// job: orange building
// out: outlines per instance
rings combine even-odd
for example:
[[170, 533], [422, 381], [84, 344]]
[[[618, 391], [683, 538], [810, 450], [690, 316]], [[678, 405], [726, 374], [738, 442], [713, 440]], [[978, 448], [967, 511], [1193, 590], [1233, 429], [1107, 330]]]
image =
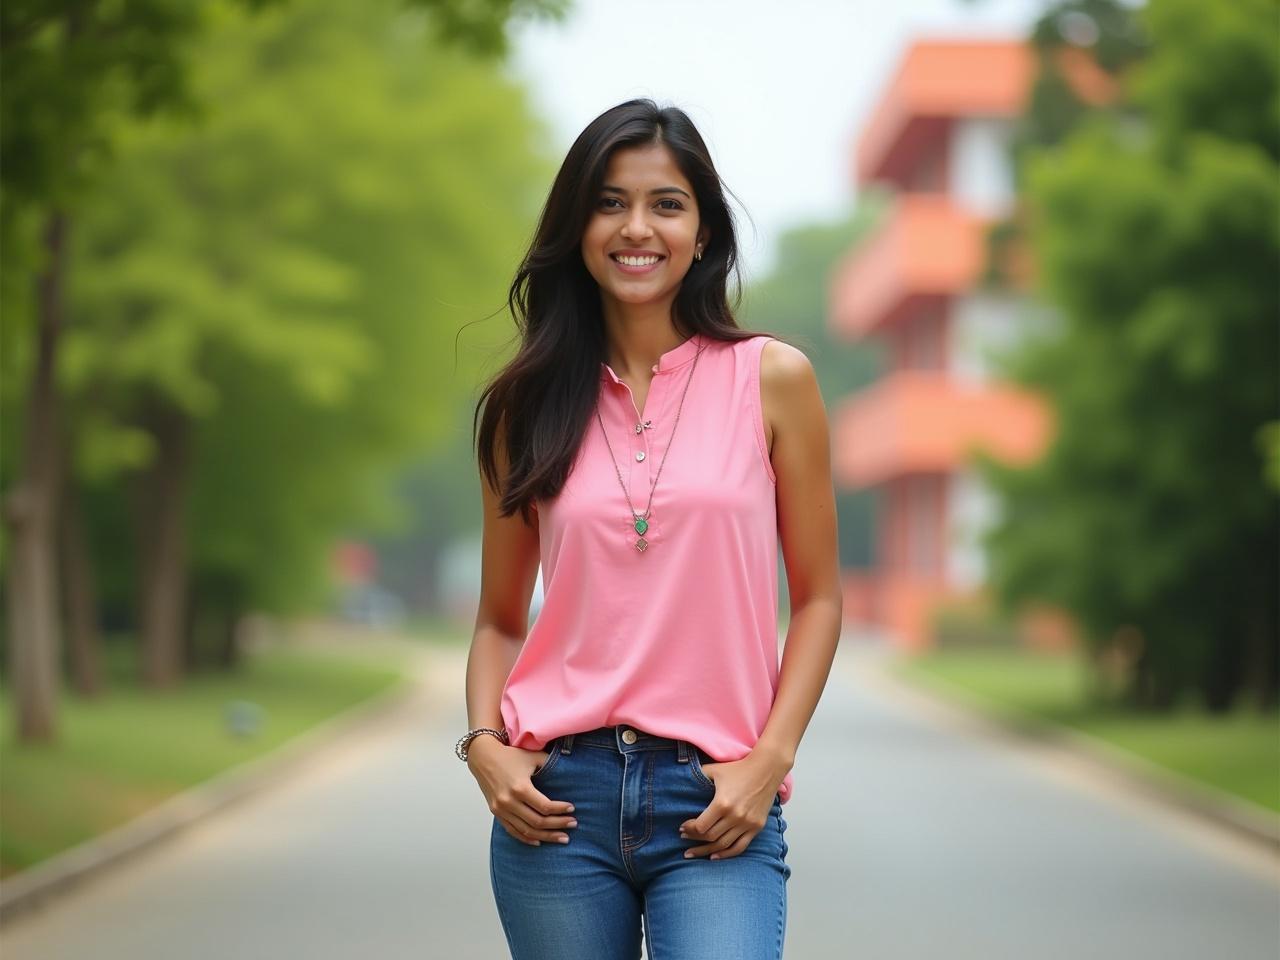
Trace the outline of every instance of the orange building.
[[[845, 575], [845, 614], [848, 621], [874, 624], [910, 650], [931, 646], [930, 617], [939, 602], [973, 596], [985, 579], [985, 563], [979, 539], [998, 507], [968, 461], [971, 449], [983, 449], [1005, 462], [1027, 462], [1041, 454], [1052, 431], [1051, 412], [1037, 396], [992, 379], [992, 354], [1013, 342], [1030, 324], [1051, 319], [1018, 290], [980, 288], [977, 282], [986, 264], [986, 229], [1013, 213], [1015, 199], [1009, 143], [1013, 123], [1024, 107], [1036, 65], [1034, 50], [1018, 41], [920, 41], [910, 46], [856, 142], [854, 174], [859, 185], [882, 184], [894, 192], [886, 220], [834, 267], [829, 294], [829, 325], [837, 339], [879, 338], [887, 348], [888, 368], [879, 382], [838, 402], [832, 416], [833, 467], [837, 486], [849, 490], [875, 489], [878, 493], [874, 566]], [[1062, 63], [1074, 88], [1088, 101], [1105, 98], [1108, 79], [1088, 59]]]

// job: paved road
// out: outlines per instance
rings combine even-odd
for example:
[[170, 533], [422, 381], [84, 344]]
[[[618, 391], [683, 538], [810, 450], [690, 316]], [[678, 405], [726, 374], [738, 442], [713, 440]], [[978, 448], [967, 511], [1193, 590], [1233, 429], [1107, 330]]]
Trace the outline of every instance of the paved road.
[[[786, 954], [789, 960], [828, 958], [1034, 960], [1276, 959], [1280, 933], [1280, 860], [1234, 837], [1116, 787], [1061, 750], [995, 740], [955, 713], [883, 680], [877, 647], [848, 642], [800, 751], [793, 800], [785, 806], [792, 868]], [[345, 741], [282, 785], [241, 804], [0, 932], [4, 960], [165, 960], [327, 958], [505, 958], [507, 954], [488, 884], [487, 851], [490, 817], [477, 788], [451, 749], [467, 718], [461, 700], [463, 660], [455, 656], [424, 672], [424, 697], [383, 725]]]

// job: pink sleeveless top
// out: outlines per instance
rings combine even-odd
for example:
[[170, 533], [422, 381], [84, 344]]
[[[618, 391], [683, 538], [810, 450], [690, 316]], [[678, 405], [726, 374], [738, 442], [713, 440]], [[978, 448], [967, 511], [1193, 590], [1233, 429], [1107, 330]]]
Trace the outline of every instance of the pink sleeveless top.
[[[767, 334], [729, 344], [696, 335], [660, 357], [640, 416], [629, 387], [601, 363], [599, 408], [609, 447], [593, 415], [561, 494], [537, 504], [544, 600], [504, 687], [500, 709], [512, 746], [540, 750], [557, 735], [629, 723], [648, 733], [695, 743], [719, 763], [743, 758], [754, 747], [771, 711], [779, 675], [778, 554], [774, 474], [768, 456], [759, 389], [760, 356]], [[618, 475], [619, 469], [637, 513], [643, 514], [660, 465], [643, 552]], [[777, 787], [783, 804], [791, 798], [791, 773]], [[687, 382], [689, 388], [676, 425], [675, 418]]]

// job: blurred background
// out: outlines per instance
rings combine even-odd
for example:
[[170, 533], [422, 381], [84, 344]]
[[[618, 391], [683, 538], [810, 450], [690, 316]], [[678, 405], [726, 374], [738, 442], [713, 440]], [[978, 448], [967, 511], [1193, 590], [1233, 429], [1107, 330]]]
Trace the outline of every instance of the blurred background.
[[[601, 0], [128, 0], [105, 4], [30, 0], [0, 10], [0, 497], [2, 501], [0, 880], [24, 873], [430, 669], [455, 716], [479, 589], [481, 505], [470, 426], [480, 385], [514, 352], [506, 293], [564, 151], [594, 115], [635, 95], [687, 109], [736, 199], [744, 261], [740, 325], [794, 337], [812, 359], [829, 412], [845, 595], [844, 651], [874, 650], [895, 681], [1017, 729], [1073, 731], [1207, 796], [1280, 846], [1280, 83], [1280, 5], [1274, 0], [913, 0], [896, 6], [817, 0], [780, 5], [656, 0], [637, 9]], [[1249, 918], [1210, 911], [1205, 921], [1280, 934], [1280, 896]], [[828, 691], [813, 726], [834, 725], [845, 691]]]

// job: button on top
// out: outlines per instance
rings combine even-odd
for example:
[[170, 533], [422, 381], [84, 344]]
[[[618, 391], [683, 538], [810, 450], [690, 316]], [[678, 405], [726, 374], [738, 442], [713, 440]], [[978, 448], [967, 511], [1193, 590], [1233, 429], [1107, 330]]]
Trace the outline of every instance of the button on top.
[[638, 451], [635, 456], [637, 461], [643, 461], [645, 458], [645, 451]]
[[622, 737], [623, 741], [628, 744], [634, 744], [638, 738], [636, 732], [630, 729], [628, 729], [623, 732]]

